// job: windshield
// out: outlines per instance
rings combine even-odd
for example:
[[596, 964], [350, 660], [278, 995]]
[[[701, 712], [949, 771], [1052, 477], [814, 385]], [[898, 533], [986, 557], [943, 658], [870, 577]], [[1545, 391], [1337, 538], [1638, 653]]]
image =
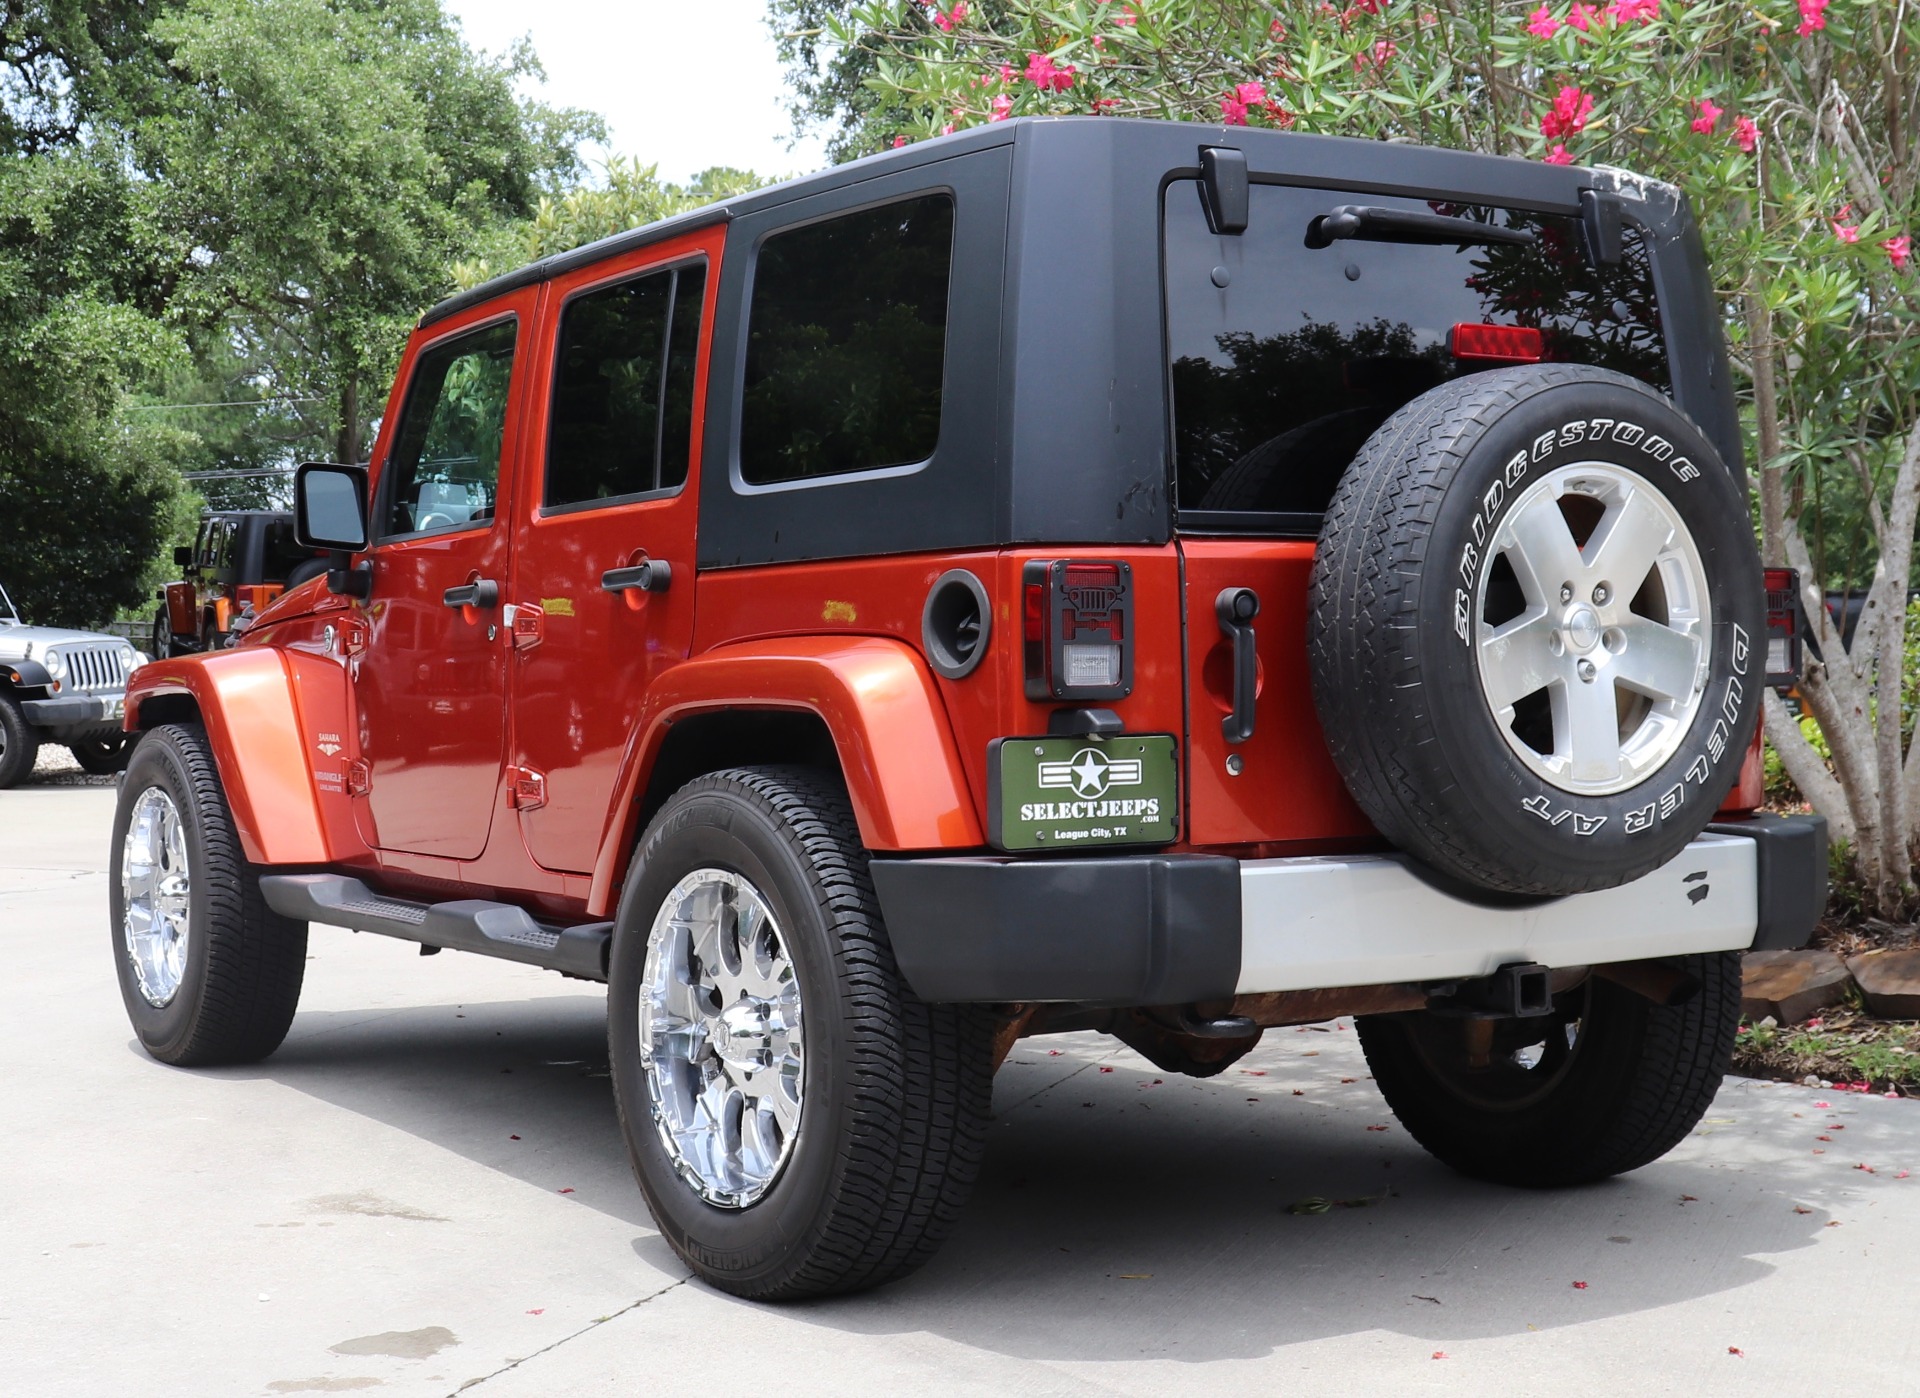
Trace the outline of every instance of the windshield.
[[1245, 234], [1224, 237], [1209, 230], [1196, 182], [1170, 185], [1165, 206], [1166, 292], [1178, 508], [1186, 527], [1243, 527], [1234, 518], [1288, 516], [1313, 533], [1345, 467], [1392, 412], [1425, 391], [1462, 374], [1524, 360], [1596, 364], [1668, 389], [1666, 357], [1647, 250], [1634, 227], [1625, 228], [1622, 263], [1597, 269], [1586, 257], [1575, 220], [1527, 212], [1308, 188], [1255, 185]]
[[5, 590], [4, 585], [0, 585], [0, 625], [18, 625], [23, 624], [10, 598]]

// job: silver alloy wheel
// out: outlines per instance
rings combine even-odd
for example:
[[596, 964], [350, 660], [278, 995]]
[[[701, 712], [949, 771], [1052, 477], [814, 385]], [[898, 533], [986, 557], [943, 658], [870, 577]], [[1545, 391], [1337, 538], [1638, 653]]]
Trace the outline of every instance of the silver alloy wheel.
[[677, 1173], [710, 1205], [742, 1209], [760, 1199], [775, 1183], [798, 1137], [804, 1085], [804, 1043], [800, 989], [789, 952], [767, 902], [748, 880], [730, 871], [703, 867], [684, 877], [664, 899], [650, 931], [639, 1001], [639, 1036], [654, 1124]]
[[1493, 535], [1474, 601], [1474, 646], [1483, 693], [1511, 750], [1538, 776], [1564, 792], [1598, 797], [1626, 790], [1657, 770], [1679, 747], [1699, 710], [1708, 676], [1711, 606], [1704, 564], [1689, 530], [1666, 498], [1644, 477], [1611, 463], [1589, 462], [1559, 467], [1526, 488]]
[[172, 1002], [183, 980], [188, 946], [191, 876], [181, 815], [170, 794], [158, 786], [145, 789], [135, 803], [124, 841], [121, 860], [121, 886], [124, 900], [123, 942], [141, 994], [156, 1009]]

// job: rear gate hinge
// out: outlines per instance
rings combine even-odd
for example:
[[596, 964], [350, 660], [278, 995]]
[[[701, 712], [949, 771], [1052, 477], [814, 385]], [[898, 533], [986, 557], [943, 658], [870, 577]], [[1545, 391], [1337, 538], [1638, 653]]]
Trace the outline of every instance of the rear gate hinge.
[[547, 800], [544, 774], [529, 768], [512, 766], [509, 770], [509, 785], [510, 803], [516, 810], [527, 811], [543, 808]]

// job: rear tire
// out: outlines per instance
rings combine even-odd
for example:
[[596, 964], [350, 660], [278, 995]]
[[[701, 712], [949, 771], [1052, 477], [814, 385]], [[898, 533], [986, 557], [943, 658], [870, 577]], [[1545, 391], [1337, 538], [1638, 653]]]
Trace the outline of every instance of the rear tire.
[[206, 734], [197, 723], [159, 727], [139, 739], [120, 789], [112, 835], [110, 889], [111, 937], [121, 993], [134, 1029], [146, 1051], [161, 1062], [184, 1067], [251, 1063], [270, 1055], [283, 1041], [297, 1008], [304, 972], [308, 927], [269, 910], [260, 892], [258, 871], [246, 862]]
[[129, 734], [114, 737], [76, 740], [68, 744], [69, 750], [84, 772], [96, 776], [105, 776], [124, 771], [131, 756], [133, 740]]
[[[1549, 1187], [1591, 1182], [1639, 1168], [1663, 1156], [1693, 1130], [1717, 1092], [1730, 1058], [1740, 1014], [1741, 954], [1729, 951], [1676, 958], [1675, 964], [1698, 981], [1701, 990], [1683, 1005], [1663, 1008], [1611, 982], [1592, 979], [1556, 998], [1557, 1016], [1546, 1020], [1494, 1021], [1490, 1056], [1478, 1070], [1468, 1064], [1467, 1020], [1420, 1013], [1360, 1018], [1356, 1025], [1373, 1077], [1399, 1121], [1433, 1156], [1468, 1176], [1518, 1186]], [[1535, 1051], [1541, 1055], [1530, 1068], [1521, 1063]]]
[[0, 693], [0, 791], [14, 786], [31, 775], [36, 763], [40, 741], [38, 733], [25, 719], [18, 700], [8, 693]]
[[171, 626], [169, 609], [163, 605], [156, 612], [152, 632], [152, 652], [154, 660], [163, 660], [171, 657], [175, 652], [174, 637]]
[[[897, 969], [872, 890], [867, 859], [846, 794], [834, 777], [804, 768], [735, 769], [701, 777], [678, 792], [654, 819], [634, 857], [614, 933], [609, 976], [609, 1045], [615, 1097], [635, 1174], [664, 1238], [705, 1281], [742, 1297], [777, 1300], [853, 1291], [895, 1279], [924, 1263], [951, 1229], [979, 1171], [989, 1110], [991, 1021], [976, 1007], [925, 1004], [913, 995]], [[778, 1101], [756, 1074], [768, 1062], [797, 1088]], [[721, 913], [688, 911], [710, 894]]]

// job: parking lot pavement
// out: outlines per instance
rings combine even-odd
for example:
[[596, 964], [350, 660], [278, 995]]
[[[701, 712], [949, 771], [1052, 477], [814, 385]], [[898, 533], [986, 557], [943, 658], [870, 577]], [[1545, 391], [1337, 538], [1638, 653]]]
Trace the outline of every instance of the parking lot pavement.
[[1911, 1284], [1920, 1250], [1920, 1104], [1732, 1080], [1695, 1136], [1664, 1161], [1606, 1186], [1530, 1194], [1465, 1182], [1427, 1159], [1387, 1115], [1346, 1025], [1275, 1031], [1241, 1066], [1205, 1083], [1169, 1076], [1095, 1035], [1023, 1041], [998, 1080], [992, 1153], [976, 1200], [947, 1248], [915, 1278], [868, 1295], [781, 1309], [740, 1303], [692, 1282], [654, 1232], [624, 1160], [605, 1080], [603, 993], [543, 972], [316, 928], [302, 1011], [283, 1050], [253, 1069], [185, 1072], [154, 1064], [134, 1044], [117, 997], [104, 915], [110, 788], [37, 784], [0, 794], [0, 933], [12, 1003], [1, 1020], [0, 1393], [18, 1395], [478, 1394], [482, 1398], [773, 1388], [787, 1398], [818, 1394], [1275, 1394], [1322, 1384], [1343, 1392], [1726, 1393], [1811, 1384], [1865, 1394], [1913, 1393], [1920, 1343]]

